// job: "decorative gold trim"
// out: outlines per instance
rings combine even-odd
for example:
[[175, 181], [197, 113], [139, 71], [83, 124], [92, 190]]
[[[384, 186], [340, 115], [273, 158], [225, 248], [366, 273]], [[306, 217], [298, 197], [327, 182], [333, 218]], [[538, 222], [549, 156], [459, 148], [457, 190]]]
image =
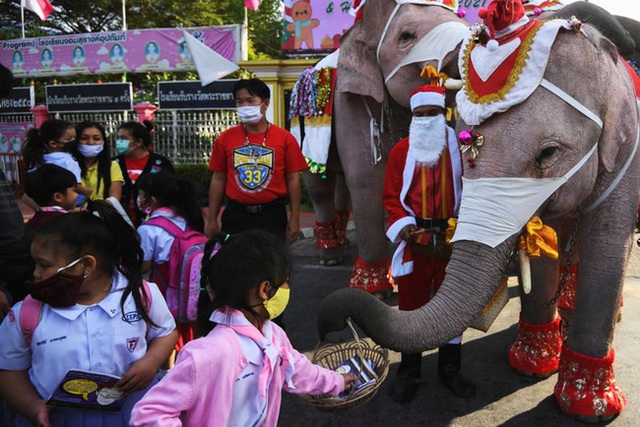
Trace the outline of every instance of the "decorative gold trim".
[[529, 32], [522, 41], [522, 45], [514, 66], [510, 73], [504, 86], [497, 92], [483, 96], [479, 96], [473, 89], [470, 81], [469, 72], [470, 57], [472, 49], [476, 46], [471, 38], [465, 47], [463, 66], [464, 84], [464, 89], [468, 99], [473, 103], [478, 104], [487, 104], [503, 100], [506, 95], [513, 87], [519, 79], [526, 62], [529, 58], [529, 53], [536, 34], [542, 26], [542, 23], [536, 23], [534, 27]]

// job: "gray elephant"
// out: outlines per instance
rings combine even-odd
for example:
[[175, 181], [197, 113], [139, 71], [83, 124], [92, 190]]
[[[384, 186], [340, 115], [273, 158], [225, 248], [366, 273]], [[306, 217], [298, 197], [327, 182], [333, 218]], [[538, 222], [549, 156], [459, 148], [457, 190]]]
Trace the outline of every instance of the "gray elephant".
[[[313, 203], [317, 221], [316, 230], [318, 246], [322, 249], [321, 264], [332, 265], [340, 261], [348, 213], [348, 197], [350, 193], [356, 227], [359, 253], [354, 266], [349, 285], [382, 296], [388, 295], [392, 285], [389, 270], [390, 262], [384, 230], [384, 212], [381, 199], [385, 160], [390, 147], [406, 135], [410, 119], [408, 104], [410, 92], [425, 81], [420, 76], [421, 70], [428, 65], [434, 66], [454, 80], [460, 76], [457, 64], [458, 44], [466, 33], [468, 24], [447, 6], [456, 3], [446, 0], [418, 1], [401, 5], [391, 0], [367, 0], [362, 9], [362, 18], [342, 37], [335, 87], [332, 128], [325, 133], [335, 139], [322, 173], [304, 173], [303, 178]], [[553, 11], [559, 16], [574, 14], [595, 22], [600, 27], [607, 28], [608, 36], [626, 53], [635, 47], [627, 32], [606, 12], [589, 3], [580, 2], [578, 6], [570, 5], [563, 11]], [[455, 94], [452, 90], [447, 96], [452, 121]], [[537, 4], [541, 0], [531, 0]]]
[[[320, 336], [345, 327], [345, 318], [350, 317], [379, 345], [410, 354], [437, 347], [458, 335], [477, 317], [493, 296], [522, 229], [534, 215], [558, 232], [559, 260], [531, 258], [532, 293], [523, 295], [519, 338], [510, 351], [510, 363], [517, 368], [520, 359], [527, 370], [532, 359], [559, 372], [554, 394], [562, 410], [587, 422], [605, 421], [618, 415], [627, 401], [616, 384], [613, 369], [614, 352], [611, 346], [638, 203], [640, 176], [638, 104], [629, 69], [612, 43], [593, 28], [575, 19], [531, 22], [510, 28], [490, 28], [489, 35], [479, 26], [461, 48], [459, 64], [464, 85], [457, 98], [461, 120], [458, 124], [466, 162], [461, 206], [451, 259], [443, 286], [429, 303], [414, 312], [400, 312], [356, 289], [342, 289], [327, 297], [320, 309], [318, 324]], [[561, 340], [555, 303], [558, 279], [558, 265], [569, 264], [577, 252], [581, 258], [573, 323], [565, 342]], [[517, 35], [502, 39], [498, 30]]]

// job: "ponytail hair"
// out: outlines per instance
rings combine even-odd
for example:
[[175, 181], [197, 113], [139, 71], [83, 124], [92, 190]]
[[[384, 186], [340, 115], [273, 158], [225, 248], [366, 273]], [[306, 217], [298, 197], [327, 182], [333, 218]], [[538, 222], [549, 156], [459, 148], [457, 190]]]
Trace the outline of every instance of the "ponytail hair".
[[73, 212], [58, 216], [50, 220], [40, 227], [36, 233], [36, 237], [45, 237], [59, 240], [61, 249], [68, 251], [69, 258], [78, 258], [87, 254], [94, 255], [98, 261], [98, 266], [104, 274], [113, 276], [117, 269], [127, 278], [128, 282], [121, 299], [120, 306], [123, 313], [126, 299], [131, 295], [143, 320], [152, 327], [158, 327], [150, 318], [148, 314], [148, 309], [151, 299], [144, 289], [142, 275], [142, 267], [143, 253], [138, 240], [138, 236], [136, 232], [111, 205], [102, 201], [89, 201], [88, 211]]
[[[272, 288], [276, 289], [289, 280], [291, 269], [291, 261], [286, 243], [271, 233], [260, 230], [251, 230], [229, 236], [224, 233], [217, 234], [206, 243], [204, 251], [201, 272], [201, 289], [206, 290], [201, 293], [199, 303], [199, 331], [206, 331], [208, 318], [213, 310], [225, 307], [236, 309], [245, 309], [251, 311], [260, 324], [264, 319], [252, 308], [246, 305], [247, 296], [252, 289], [265, 281], [269, 282]], [[219, 248], [216, 252], [216, 244]]]
[[[97, 157], [97, 188], [100, 188], [102, 181], [103, 195], [103, 199], [108, 199], [111, 183], [111, 165], [112, 161], [109, 144], [107, 140], [105, 128], [99, 123], [92, 121], [84, 121], [75, 126], [78, 143], [74, 148], [72, 154], [77, 159], [84, 159], [84, 157], [79, 151], [78, 147], [82, 132], [87, 129], [96, 128], [101, 133], [103, 141], [103, 149]], [[86, 179], [87, 167], [84, 161], [78, 161], [81, 171], [81, 176]]]
[[21, 151], [22, 157], [26, 164], [27, 168], [32, 169], [38, 167], [43, 161], [43, 157], [46, 152], [46, 144], [50, 141], [58, 141], [63, 135], [66, 130], [73, 127], [71, 123], [65, 120], [51, 119], [44, 122], [39, 129], [33, 128], [29, 128], [26, 133], [25, 142]]
[[161, 170], [160, 172], [147, 174], [142, 176], [137, 183], [138, 189], [144, 192], [147, 197], [152, 196], [156, 198], [161, 206], [175, 208], [177, 214], [184, 217], [191, 229], [198, 231], [202, 233], [204, 230], [204, 221], [198, 201], [198, 194], [194, 185], [190, 180], [178, 177], [170, 173]]

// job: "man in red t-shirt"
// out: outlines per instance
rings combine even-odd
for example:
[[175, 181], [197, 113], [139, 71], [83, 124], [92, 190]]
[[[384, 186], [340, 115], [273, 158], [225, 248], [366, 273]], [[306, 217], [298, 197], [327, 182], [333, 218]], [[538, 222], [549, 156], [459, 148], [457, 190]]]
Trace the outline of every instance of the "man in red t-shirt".
[[[238, 115], [243, 123], [227, 130], [220, 135], [215, 143], [209, 165], [213, 173], [209, 193], [209, 219], [206, 230], [207, 236], [220, 231], [217, 219], [223, 197], [227, 196], [227, 203], [222, 218], [221, 230], [231, 234], [253, 229], [261, 229], [276, 234], [291, 243], [297, 239], [300, 231], [299, 213], [301, 197], [300, 172], [308, 167], [295, 138], [287, 131], [268, 122], [264, 116], [270, 102], [270, 91], [267, 85], [259, 79], [239, 80], [233, 89]], [[290, 203], [290, 215], [287, 221], [286, 203]]]

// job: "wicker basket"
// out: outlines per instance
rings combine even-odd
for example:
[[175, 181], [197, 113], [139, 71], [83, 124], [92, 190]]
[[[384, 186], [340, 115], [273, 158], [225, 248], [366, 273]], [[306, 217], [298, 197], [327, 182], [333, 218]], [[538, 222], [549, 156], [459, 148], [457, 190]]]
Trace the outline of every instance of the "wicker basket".
[[[366, 359], [371, 359], [375, 364], [374, 370], [377, 377], [375, 381], [354, 391], [345, 398], [333, 397], [329, 395], [302, 395], [301, 397], [304, 402], [323, 411], [337, 411], [352, 408], [367, 402], [375, 395], [388, 373], [389, 369], [389, 355], [388, 350], [377, 345], [371, 345], [366, 341], [360, 339], [350, 319], [347, 319], [347, 323], [355, 339], [345, 343], [327, 344], [316, 349], [312, 358], [313, 363], [331, 370], [353, 357], [359, 357], [362, 362]], [[364, 367], [367, 363], [360, 363]]]

